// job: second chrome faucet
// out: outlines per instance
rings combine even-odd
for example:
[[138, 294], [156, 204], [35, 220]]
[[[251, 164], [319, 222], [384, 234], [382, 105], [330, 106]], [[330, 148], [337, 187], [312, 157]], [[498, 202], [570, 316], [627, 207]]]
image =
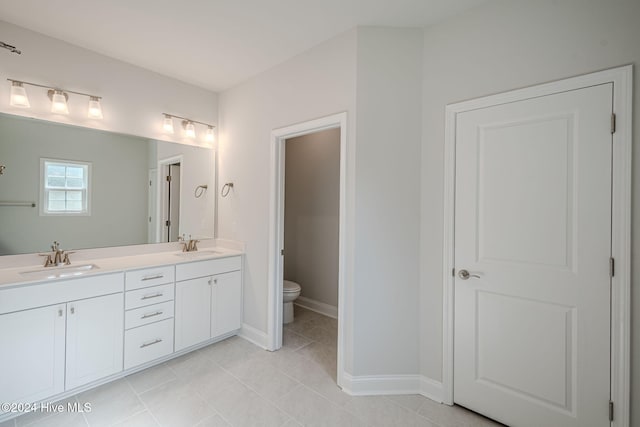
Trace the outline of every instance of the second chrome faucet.
[[189, 240], [187, 241], [184, 234], [180, 237], [178, 237], [178, 241], [182, 246], [182, 251], [185, 252], [189, 252], [196, 251], [198, 250], [197, 245], [200, 241], [196, 239], [192, 239], [192, 235], [189, 235]]

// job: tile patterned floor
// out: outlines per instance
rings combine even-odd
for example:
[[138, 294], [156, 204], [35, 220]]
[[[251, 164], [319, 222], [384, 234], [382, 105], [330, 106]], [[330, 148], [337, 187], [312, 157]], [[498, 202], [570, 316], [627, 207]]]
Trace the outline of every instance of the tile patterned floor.
[[0, 427], [31, 427], [170, 426], [174, 427], [239, 426], [365, 426], [484, 427], [499, 425], [463, 408], [441, 405], [417, 395], [360, 397], [352, 397], [342, 392], [335, 383], [337, 320], [295, 306], [296, 321], [283, 327], [284, 346], [278, 353], [265, 351], [238, 337], [231, 338], [68, 399], [64, 403], [92, 403], [92, 412], [51, 414], [33, 413], [0, 424]]

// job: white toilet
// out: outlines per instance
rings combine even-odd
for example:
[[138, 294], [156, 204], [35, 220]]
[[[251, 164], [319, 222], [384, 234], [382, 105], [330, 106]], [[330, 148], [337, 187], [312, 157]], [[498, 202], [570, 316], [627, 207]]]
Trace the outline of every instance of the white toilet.
[[287, 280], [283, 280], [283, 323], [286, 324], [293, 322], [294, 318], [294, 310], [293, 303], [299, 296], [301, 291], [301, 287], [298, 283], [291, 281]]

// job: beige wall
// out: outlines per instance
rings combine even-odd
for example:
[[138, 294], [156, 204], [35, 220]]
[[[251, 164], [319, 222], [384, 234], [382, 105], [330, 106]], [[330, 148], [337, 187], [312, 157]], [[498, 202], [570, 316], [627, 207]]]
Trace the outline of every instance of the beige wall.
[[284, 278], [298, 282], [302, 288], [301, 296], [338, 308], [338, 257], [340, 166], [340, 128], [322, 131], [286, 140], [285, 181], [285, 243]]
[[[640, 2], [628, 0], [599, 1], [595, 0], [548, 0], [531, 2], [502, 0], [492, 2], [425, 30], [424, 41], [422, 171], [421, 290], [421, 372], [432, 379], [441, 380], [442, 352], [442, 262], [444, 115], [446, 104], [631, 63], [635, 64], [636, 87], [640, 62]], [[632, 352], [632, 425], [640, 425], [640, 292], [638, 288], [638, 275], [640, 271], [640, 175], [637, 168], [640, 157], [640, 149], [634, 149], [633, 180]], [[640, 107], [636, 88], [634, 101], [634, 135], [640, 128]]]

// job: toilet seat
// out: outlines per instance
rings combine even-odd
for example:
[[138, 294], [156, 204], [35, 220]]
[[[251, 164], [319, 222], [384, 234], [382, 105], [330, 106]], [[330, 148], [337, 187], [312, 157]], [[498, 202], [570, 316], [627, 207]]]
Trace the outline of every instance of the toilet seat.
[[286, 293], [293, 293], [300, 292], [301, 288], [301, 287], [298, 283], [287, 280], [283, 280], [283, 292]]

